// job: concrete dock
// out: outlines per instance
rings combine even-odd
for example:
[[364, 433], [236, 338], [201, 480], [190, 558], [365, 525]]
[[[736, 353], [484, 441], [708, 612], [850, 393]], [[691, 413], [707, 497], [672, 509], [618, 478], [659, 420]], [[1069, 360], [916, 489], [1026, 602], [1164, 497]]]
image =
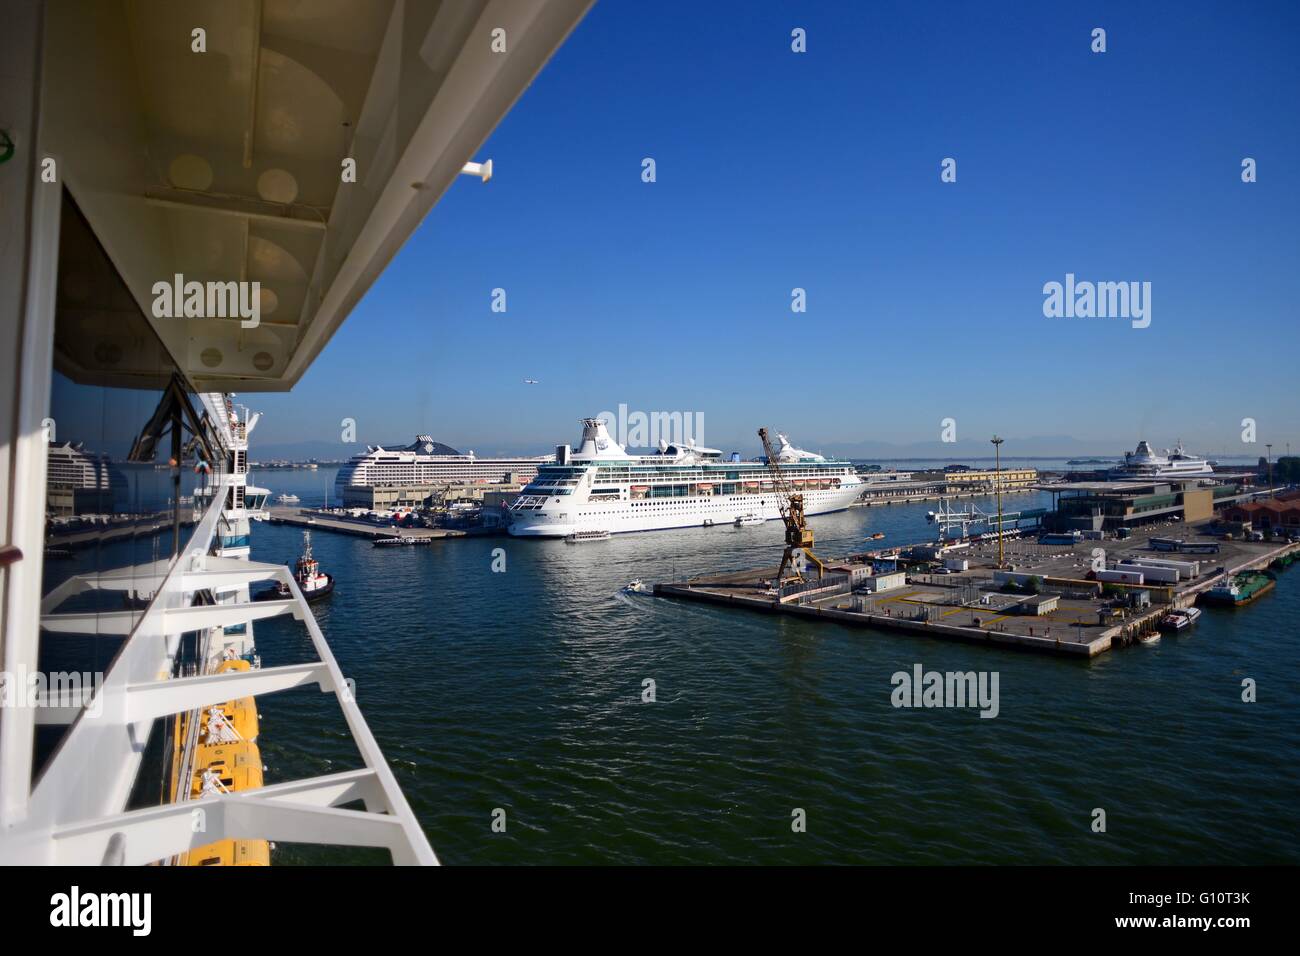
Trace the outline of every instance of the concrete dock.
[[272, 506], [267, 509], [270, 515], [269, 522], [275, 524], [285, 524], [313, 530], [323, 530], [375, 540], [395, 537], [425, 541], [440, 539], [487, 535], [498, 533], [492, 529], [463, 529], [398, 528], [340, 515], [326, 513], [294, 506]]
[[[695, 601], [771, 614], [784, 614], [885, 631], [900, 632], [1087, 659], [1152, 633], [1169, 610], [1194, 604], [1198, 595], [1229, 574], [1267, 566], [1269, 562], [1300, 547], [1287, 542], [1221, 541], [1219, 554], [1187, 554], [1152, 551], [1147, 540], [1153, 536], [1170, 536], [1169, 524], [1151, 526], [1124, 540], [1085, 540], [1072, 545], [1050, 546], [1027, 540], [1004, 541], [1005, 568], [1042, 578], [1042, 593], [1053, 598], [1042, 612], [1026, 613], [1025, 595], [1006, 594], [995, 581], [997, 542], [984, 542], [950, 552], [969, 561], [969, 571], [953, 574], [907, 573], [905, 585], [876, 593], [847, 592], [842, 586], [779, 598], [771, 586], [776, 566], [655, 585], [656, 596]], [[1199, 561], [1203, 569], [1198, 576], [1178, 586], [1137, 588], [1152, 593], [1151, 606], [1106, 612], [1117, 597], [1086, 577], [1097, 547], [1106, 549], [1108, 559], [1154, 557]], [[898, 549], [856, 553], [830, 563], [851, 566], [894, 555]], [[1211, 541], [1182, 526], [1178, 535], [1190, 541]]]

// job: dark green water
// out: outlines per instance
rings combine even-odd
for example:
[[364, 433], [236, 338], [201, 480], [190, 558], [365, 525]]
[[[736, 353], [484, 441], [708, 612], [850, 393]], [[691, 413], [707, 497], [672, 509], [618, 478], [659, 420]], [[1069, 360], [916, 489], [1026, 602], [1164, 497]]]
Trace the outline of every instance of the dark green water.
[[[1246, 609], [1208, 609], [1193, 633], [1079, 662], [789, 620], [617, 593], [630, 579], [663, 580], [720, 566], [738, 568], [771, 563], [780, 550], [781, 528], [774, 522], [759, 528], [658, 532], [580, 546], [503, 538], [473, 539], [392, 551], [324, 531], [313, 536], [317, 557], [339, 578], [338, 594], [316, 607], [318, 619], [439, 858], [448, 863], [1023, 863], [1102, 864], [1297, 863], [1297, 753], [1300, 686], [1295, 645], [1300, 571], [1283, 572], [1277, 591]], [[360, 766], [331, 698], [306, 690], [262, 699], [262, 741], [269, 782]], [[996, 670], [1000, 676], [1000, 715], [986, 720], [970, 709], [894, 709], [890, 676], [917, 663], [934, 670]], [[830, 554], [863, 548], [865, 535], [881, 529], [891, 544], [928, 537], [924, 504], [860, 510], [813, 519], [820, 544]], [[301, 624], [280, 619], [256, 625], [265, 665], [301, 660], [311, 649]], [[259, 524], [254, 531], [254, 558], [271, 562], [296, 558], [301, 534], [293, 529]], [[378, 861], [383, 854], [281, 846], [273, 862]], [[1240, 702], [1242, 677], [1258, 681], [1258, 703]], [[640, 702], [644, 678], [657, 682], [657, 703]], [[505, 548], [507, 572], [492, 573], [492, 549]], [[807, 833], [791, 832], [791, 811], [807, 812]], [[1107, 833], [1091, 832], [1092, 810], [1107, 813]], [[507, 832], [492, 833], [491, 813], [506, 809]]]

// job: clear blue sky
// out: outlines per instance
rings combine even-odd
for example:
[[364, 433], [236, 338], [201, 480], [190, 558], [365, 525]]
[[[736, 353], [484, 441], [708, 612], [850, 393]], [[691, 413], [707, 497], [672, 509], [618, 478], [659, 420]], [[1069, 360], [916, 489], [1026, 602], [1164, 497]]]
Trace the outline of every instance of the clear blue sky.
[[[577, 418], [613, 408], [704, 412], [707, 443], [754, 453], [760, 423], [786, 430], [803, 446], [872, 439], [903, 444], [937, 440], [941, 418], [956, 418], [959, 437], [1060, 435], [1132, 446], [1139, 437], [1218, 452], [1264, 453], [1239, 441], [1241, 418], [1257, 419], [1260, 440], [1300, 448], [1295, 368], [1300, 297], [1300, 58], [1294, 53], [1300, 10], [1296, 3], [640, 3], [600, 0], [479, 153], [497, 169], [487, 186], [463, 176], [436, 207], [291, 394], [246, 397], [267, 414], [260, 443], [338, 438], [341, 417], [357, 418], [360, 442], [398, 440], [420, 430], [461, 449], [531, 451], [578, 439]], [[1044, 318], [1042, 285], [1070, 272], [1082, 280], [1152, 282], [1152, 326], [1135, 330], [1127, 320]], [[807, 29], [808, 53], [790, 52], [791, 28]], [[1258, 183], [1241, 183], [1242, 157], [1258, 160]], [[489, 311], [492, 288], [507, 289], [508, 313]], [[957, 159], [957, 183], [940, 183], [942, 158]], [[794, 286], [807, 289], [808, 313], [790, 312]], [[1107, 53], [1090, 52], [1092, 28], [1107, 29]], [[657, 183], [641, 182], [642, 158], [657, 160]]]

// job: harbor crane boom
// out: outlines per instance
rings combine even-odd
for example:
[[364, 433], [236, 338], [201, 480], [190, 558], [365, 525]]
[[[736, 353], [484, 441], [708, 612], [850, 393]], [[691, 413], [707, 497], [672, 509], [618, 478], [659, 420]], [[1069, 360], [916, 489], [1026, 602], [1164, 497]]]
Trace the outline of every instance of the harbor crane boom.
[[773, 448], [766, 428], [759, 428], [758, 433], [765, 452], [768, 470], [772, 476], [778, 496], [778, 505], [785, 528], [786, 545], [775, 582], [778, 591], [783, 584], [787, 568], [791, 569], [790, 581], [801, 583], [806, 580], [803, 573], [809, 561], [816, 566], [819, 580], [825, 573], [825, 565], [813, 552], [814, 534], [806, 525], [802, 493], [796, 492], [781, 469], [779, 455]]

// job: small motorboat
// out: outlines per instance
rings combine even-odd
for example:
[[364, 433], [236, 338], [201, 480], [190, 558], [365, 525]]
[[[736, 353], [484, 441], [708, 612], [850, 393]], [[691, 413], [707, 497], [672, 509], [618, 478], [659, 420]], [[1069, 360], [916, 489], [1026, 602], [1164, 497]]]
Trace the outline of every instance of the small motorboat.
[[871, 539], [876, 540], [883, 539], [886, 535], [882, 532], [877, 532], [870, 535]]
[[299, 496], [292, 494], [281, 494], [276, 499], [279, 504], [296, 504], [300, 502]]
[[1145, 635], [1140, 638], [1140, 643], [1149, 646], [1159, 643], [1161, 639], [1161, 634], [1158, 631]]
[[1202, 613], [1198, 608], [1191, 607], [1183, 609], [1171, 611], [1160, 620], [1160, 627], [1166, 631], [1177, 632], [1185, 630], [1191, 627]]
[[[311, 543], [311, 531], [303, 531], [304, 550], [297, 562], [294, 578], [307, 601], [313, 602], [332, 594], [334, 587], [333, 576], [320, 571], [319, 563], [314, 559]], [[254, 600], [286, 600], [292, 596], [290, 588], [283, 582], [275, 587], [257, 594]]]
[[734, 523], [736, 527], [743, 527], [747, 526], [760, 525], [764, 523], [764, 518], [752, 513], [747, 513], [736, 518]]
[[646, 594], [653, 593], [653, 586], [646, 584], [638, 578], [626, 585], [622, 589], [623, 593], [634, 594]]

